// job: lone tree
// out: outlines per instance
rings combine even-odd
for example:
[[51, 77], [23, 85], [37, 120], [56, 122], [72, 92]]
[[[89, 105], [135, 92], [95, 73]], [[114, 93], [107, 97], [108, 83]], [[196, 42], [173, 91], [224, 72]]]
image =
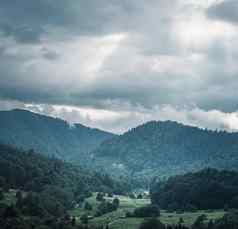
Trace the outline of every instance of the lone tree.
[[17, 203], [16, 201], [16, 206], [19, 208], [21, 208], [23, 204], [23, 196], [21, 191], [17, 191], [16, 195]]
[[181, 225], [185, 222], [184, 221], [182, 217], [180, 217], [179, 220], [178, 224]]
[[84, 209], [90, 211], [93, 209], [91, 204], [87, 202], [85, 202]]
[[160, 210], [157, 205], [146, 205], [148, 206], [139, 207], [141, 208], [136, 208], [134, 211], [134, 216], [137, 217], [143, 218], [148, 217], [159, 217], [160, 215]]
[[119, 209], [118, 208], [120, 204], [120, 200], [118, 198], [114, 198], [112, 204], [114, 205], [115, 209]]
[[74, 227], [76, 224], [76, 218], [74, 216], [71, 221], [71, 225]]
[[99, 201], [103, 201], [104, 199], [104, 194], [99, 192], [98, 194], [97, 192], [96, 200]]
[[204, 214], [201, 215], [197, 217], [199, 218], [197, 218], [192, 226], [192, 228], [203, 228], [204, 227], [204, 223], [207, 219], [207, 216]]
[[88, 215], [87, 214], [83, 214], [80, 218], [80, 219], [82, 223], [83, 224], [87, 225], [88, 223]]

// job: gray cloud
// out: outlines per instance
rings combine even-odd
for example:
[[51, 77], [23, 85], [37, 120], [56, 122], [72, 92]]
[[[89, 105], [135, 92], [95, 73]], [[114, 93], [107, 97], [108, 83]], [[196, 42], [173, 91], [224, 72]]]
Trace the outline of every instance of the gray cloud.
[[[92, 0], [82, 1], [75, 1], [59, 0], [56, 2], [46, 0], [42, 0], [35, 2], [29, 0], [17, 1], [12, 1], [2, 0], [0, 4], [1, 6], [0, 12], [1, 22], [0, 29], [8, 36], [13, 36], [18, 42], [32, 42], [39, 41], [42, 36], [46, 33], [51, 33], [55, 28], [60, 29], [67, 33], [91, 36], [94, 35], [100, 35], [117, 31], [125, 30], [127, 26], [131, 23], [130, 18], [134, 15], [140, 14], [143, 10], [145, 2], [144, 0], [134, 1], [136, 0], [129, 1], [125, 0], [119, 1], [114, 0], [110, 1], [106, 0], [96, 1]], [[145, 1], [150, 5], [153, 4], [154, 0]]]
[[[196, 107], [192, 107], [176, 108], [170, 105], [162, 106], [157, 106], [152, 109], [147, 109], [138, 106], [136, 107], [129, 104], [123, 104], [124, 112], [119, 113], [115, 112], [108, 113], [107, 111], [103, 110], [88, 109], [76, 107], [60, 106], [55, 106], [42, 104], [40, 105], [25, 105], [25, 109], [35, 112], [61, 118], [68, 121], [71, 124], [79, 122], [86, 125], [99, 128], [119, 134], [148, 121], [153, 120], [160, 120], [164, 121], [169, 120], [174, 120], [181, 123], [181, 122], [187, 125], [196, 126], [202, 128], [207, 128], [213, 130], [225, 130], [231, 132], [238, 131], [238, 112], [227, 113], [216, 110], [205, 111]], [[114, 104], [114, 109], [122, 107], [122, 104]]]
[[227, 21], [227, 22], [238, 23], [238, 2], [235, 0], [224, 0], [226, 1], [219, 2], [208, 9], [207, 13], [210, 18], [215, 19]]
[[11, 36], [15, 38], [17, 42], [26, 43], [32, 43], [39, 42], [40, 40], [40, 35], [44, 33], [44, 30], [41, 28], [36, 28], [25, 26], [14, 27], [11, 25], [6, 24], [2, 24], [1, 26], [0, 24], [0, 28], [5, 36]]
[[[170, 106], [177, 110], [181, 110], [185, 106], [194, 105], [206, 113], [215, 110], [225, 113], [232, 113], [238, 111], [238, 104], [236, 100], [238, 88], [237, 78], [238, 70], [237, 64], [238, 56], [238, 32], [235, 24], [236, 20], [234, 12], [236, 5], [235, 1], [222, 1], [219, 5], [216, 1], [148, 0], [111, 0], [76, 0], [71, 1], [61, 0], [56, 2], [45, 0], [40, 0], [36, 2], [28, 0], [16, 1], [2, 0], [0, 6], [0, 98], [7, 101], [11, 100], [26, 104], [42, 104], [66, 106], [89, 107], [98, 111], [106, 110], [113, 116], [115, 111], [121, 118], [97, 121], [96, 125], [117, 131], [126, 129], [131, 125], [154, 118], [158, 118], [156, 107]], [[93, 114], [87, 117], [74, 113], [61, 112], [62, 117], [71, 120], [78, 120], [84, 123], [95, 124]], [[144, 108], [146, 112], [137, 111], [138, 107]], [[45, 109], [46, 114], [52, 111]], [[125, 111], [127, 115], [121, 117]], [[118, 130], [114, 128], [118, 123]]]
[[53, 50], [50, 50], [46, 48], [42, 48], [42, 53], [43, 57], [49, 60], [55, 60], [59, 58], [60, 56], [58, 53]]

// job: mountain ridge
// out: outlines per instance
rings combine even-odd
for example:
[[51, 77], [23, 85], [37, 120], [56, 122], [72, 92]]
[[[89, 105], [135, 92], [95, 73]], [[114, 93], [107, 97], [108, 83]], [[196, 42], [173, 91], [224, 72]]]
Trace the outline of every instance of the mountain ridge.
[[130, 130], [122, 135], [114, 137], [101, 143], [93, 153], [99, 162], [98, 164], [104, 164], [113, 165], [109, 168], [116, 173], [123, 173], [135, 175], [139, 177], [143, 175], [153, 177], [154, 175], [167, 176], [180, 174], [201, 169], [208, 166], [220, 169], [226, 169], [230, 167], [235, 169], [238, 164], [238, 133], [234, 132], [218, 131], [203, 129], [197, 127], [193, 127], [172, 121], [151, 121]]
[[52, 155], [65, 160], [72, 161], [76, 161], [84, 163], [88, 154], [103, 141], [114, 136], [114, 134], [94, 128], [87, 127], [79, 123], [77, 123], [72, 127], [65, 121], [61, 119], [47, 116], [25, 110], [17, 109], [9, 111], [0, 111], [0, 143], [16, 146], [26, 150], [33, 149], [41, 153], [48, 155]]
[[238, 132], [231, 132], [203, 129], [195, 126], [191, 126], [169, 120], [165, 121], [150, 121], [131, 129], [123, 134], [119, 135], [112, 134], [98, 129], [87, 127], [79, 123], [74, 124], [72, 128], [66, 121], [59, 119], [24, 110], [17, 109], [12, 111], [0, 111], [0, 143], [7, 144], [22, 148], [27, 151], [32, 148], [38, 152], [48, 155], [52, 155], [64, 160], [80, 164], [89, 168], [103, 170], [113, 175], [134, 177], [147, 180], [157, 175], [166, 177], [170, 176], [198, 170], [208, 166], [213, 168], [222, 169], [236, 169], [238, 164]]

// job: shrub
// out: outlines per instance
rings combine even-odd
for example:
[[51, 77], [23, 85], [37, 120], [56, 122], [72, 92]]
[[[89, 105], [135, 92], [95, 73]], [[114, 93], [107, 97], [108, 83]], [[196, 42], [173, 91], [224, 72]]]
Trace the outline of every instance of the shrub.
[[129, 218], [134, 216], [135, 215], [131, 212], [127, 211], [125, 215], [126, 218]]
[[113, 193], [109, 192], [107, 196], [110, 198], [114, 197], [113, 196]]
[[80, 218], [80, 220], [82, 223], [83, 224], [88, 224], [88, 215], [87, 214], [83, 214]]
[[198, 216], [193, 225], [192, 224], [192, 228], [202, 228], [204, 226], [204, 222], [207, 220], [207, 216], [205, 214], [201, 214], [203, 215]]
[[131, 199], [136, 199], [136, 196], [132, 193], [130, 193], [129, 196]]
[[93, 209], [92, 205], [87, 202], [85, 202], [84, 209], [90, 211]]
[[140, 225], [139, 229], [165, 229], [165, 225], [161, 223], [158, 219], [154, 218], [147, 220]]
[[104, 194], [99, 192], [98, 194], [97, 192], [96, 200], [99, 201], [103, 201], [104, 199]]
[[97, 209], [96, 215], [94, 216], [98, 216], [97, 217], [110, 212], [117, 210], [117, 206], [116, 206], [112, 203], [104, 201], [102, 202], [101, 202]]
[[134, 216], [137, 217], [156, 217], [160, 216], [160, 211], [157, 205], [148, 205], [143, 207], [137, 208], [134, 210]]
[[120, 200], [118, 198], [114, 198], [112, 204], [114, 205], [115, 209], [119, 209], [118, 208], [120, 204]]

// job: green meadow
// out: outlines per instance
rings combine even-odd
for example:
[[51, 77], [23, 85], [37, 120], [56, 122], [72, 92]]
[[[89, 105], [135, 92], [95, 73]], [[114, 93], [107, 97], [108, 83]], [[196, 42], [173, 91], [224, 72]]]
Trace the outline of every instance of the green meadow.
[[[83, 207], [76, 208], [70, 212], [71, 215], [76, 217], [77, 220], [80, 221], [80, 216], [86, 213], [89, 217], [89, 224], [96, 225], [104, 225], [108, 224], [110, 227], [110, 229], [135, 229], [146, 219], [142, 218], [126, 218], [125, 216], [126, 212], [133, 212], [135, 208], [141, 207], [150, 204], [150, 199], [132, 199], [126, 196], [116, 196], [120, 201], [120, 205], [118, 210], [103, 215], [99, 217], [94, 217], [97, 207], [101, 203], [96, 200], [96, 193], [93, 194], [95, 195], [85, 200], [94, 208], [90, 211], [86, 211]], [[226, 213], [222, 210], [210, 211], [206, 211], [186, 212], [180, 213], [172, 212], [174, 213], [169, 213], [161, 209], [161, 216], [159, 217], [160, 221], [166, 224], [177, 224], [182, 217], [185, 225], [192, 225], [199, 215], [206, 215], [208, 220], [220, 218]], [[105, 197], [106, 201], [112, 201], [114, 198]]]

